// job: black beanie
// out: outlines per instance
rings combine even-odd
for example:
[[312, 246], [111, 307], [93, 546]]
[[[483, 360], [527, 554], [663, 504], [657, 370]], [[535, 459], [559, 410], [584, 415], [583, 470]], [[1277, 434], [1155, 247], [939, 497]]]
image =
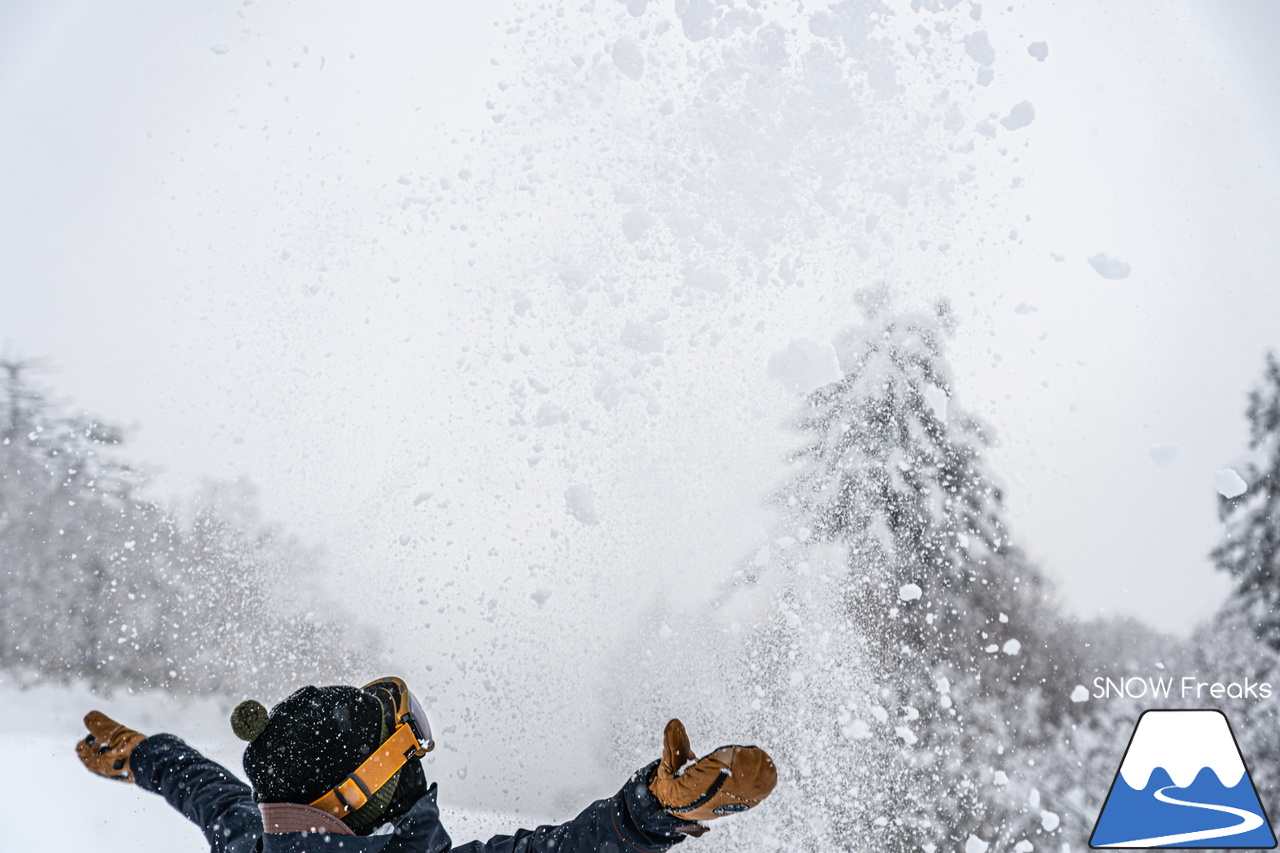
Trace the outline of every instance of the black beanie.
[[364, 762], [390, 733], [385, 721], [382, 703], [373, 694], [348, 686], [307, 686], [297, 691], [273, 708], [265, 725], [244, 751], [243, 765], [259, 802], [309, 804], [343, 781]]

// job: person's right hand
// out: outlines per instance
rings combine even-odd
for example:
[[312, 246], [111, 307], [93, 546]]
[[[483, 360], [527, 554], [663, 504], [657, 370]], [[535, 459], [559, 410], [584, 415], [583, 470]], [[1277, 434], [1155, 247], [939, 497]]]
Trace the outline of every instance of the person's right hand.
[[77, 755], [86, 768], [97, 775], [132, 783], [134, 778], [130, 763], [132, 753], [137, 744], [145, 740], [146, 736], [120, 724], [98, 711], [92, 710], [84, 717], [84, 724], [89, 734], [75, 745]]

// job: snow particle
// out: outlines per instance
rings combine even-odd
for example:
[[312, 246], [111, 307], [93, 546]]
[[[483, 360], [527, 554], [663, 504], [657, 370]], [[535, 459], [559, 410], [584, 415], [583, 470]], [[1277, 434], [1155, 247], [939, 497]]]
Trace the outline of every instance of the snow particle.
[[570, 485], [565, 494], [566, 504], [566, 512], [581, 523], [587, 525], [598, 525], [600, 520], [594, 505], [595, 495], [590, 485], [582, 484]]
[[937, 420], [945, 424], [948, 418], [948, 407], [949, 397], [944, 389], [932, 384], [927, 384], [924, 389], [923, 394], [924, 399]]
[[711, 0], [690, 0], [684, 6], [684, 12], [677, 12], [680, 18], [684, 35], [691, 41], [697, 42], [710, 37], [714, 31], [715, 20], [719, 4]]
[[559, 406], [549, 402], [544, 402], [539, 408], [534, 420], [536, 426], [550, 426], [562, 423], [568, 422], [569, 416], [567, 412]]
[[1006, 655], [1012, 656], [1016, 656], [1020, 653], [1021, 647], [1020, 641], [1016, 639], [1010, 639], [1003, 645], [1002, 650]]
[[1000, 124], [1010, 131], [1018, 130], [1031, 124], [1035, 117], [1035, 109], [1029, 101], [1024, 100], [1013, 106], [1007, 116], [1000, 120]]
[[1053, 832], [1060, 826], [1060, 818], [1058, 814], [1048, 811], [1042, 811], [1040, 816], [1043, 828], [1047, 832]]
[[909, 583], [902, 586], [899, 591], [899, 596], [902, 601], [913, 601], [922, 598], [922, 591], [921, 587], [913, 583]]
[[639, 80], [644, 71], [645, 65], [644, 57], [635, 41], [629, 38], [621, 38], [613, 45], [612, 58], [615, 65], [623, 75], [633, 80]]
[[895, 734], [908, 746], [915, 745], [918, 741], [918, 737], [913, 733], [909, 727], [905, 726], [900, 726], [895, 728]]
[[226, 45], [218, 44], [210, 46], [210, 50], [215, 54], [220, 55], [224, 55], [229, 52], [229, 48]]
[[1049, 52], [1047, 42], [1043, 41], [1038, 41], [1029, 45], [1027, 49], [1027, 53], [1038, 61], [1043, 62], [1046, 60]]
[[980, 30], [965, 36], [963, 42], [966, 53], [976, 62], [983, 66], [991, 66], [995, 60], [995, 51], [989, 40], [988, 34], [984, 31]]
[[544, 605], [552, 594], [552, 589], [545, 587], [540, 587], [533, 592], [530, 596], [538, 605], [540, 607]]
[[636, 351], [644, 353], [662, 353], [665, 337], [663, 330], [655, 324], [641, 321], [632, 320], [627, 322], [620, 337], [620, 342], [625, 346]]
[[993, 776], [993, 784], [997, 786], [1004, 786], [1008, 784], [1008, 776], [1003, 770], [997, 770]]
[[969, 835], [965, 843], [965, 853], [986, 853], [989, 847], [989, 843], [974, 835]]
[[863, 720], [853, 720], [849, 725], [842, 728], [841, 731], [846, 738], [852, 740], [862, 740], [870, 737], [871, 733], [870, 726]]
[[1131, 271], [1131, 265], [1121, 260], [1112, 257], [1102, 252], [1089, 256], [1088, 262], [1101, 277], [1111, 280], [1127, 278]]
[[645, 238], [654, 223], [654, 219], [642, 210], [632, 210], [623, 215], [622, 228], [624, 235], [629, 242], [635, 243]]
[[1225, 468], [1215, 473], [1215, 485], [1217, 490], [1224, 498], [1235, 498], [1244, 494], [1248, 489], [1248, 484], [1233, 468]]
[[1162, 443], [1151, 447], [1148, 451], [1148, 455], [1159, 467], [1167, 467], [1177, 460], [1178, 452], [1178, 445], [1175, 443]]
[[1075, 703], [1082, 703], [1088, 701], [1090, 695], [1088, 689], [1083, 685], [1077, 685], [1073, 690], [1070, 696], [1071, 701]]
[[768, 364], [768, 376], [782, 383], [790, 392], [809, 393], [823, 386], [840, 380], [843, 376], [834, 347], [829, 343], [812, 341], [808, 339], [793, 339], [786, 348], [771, 355]]

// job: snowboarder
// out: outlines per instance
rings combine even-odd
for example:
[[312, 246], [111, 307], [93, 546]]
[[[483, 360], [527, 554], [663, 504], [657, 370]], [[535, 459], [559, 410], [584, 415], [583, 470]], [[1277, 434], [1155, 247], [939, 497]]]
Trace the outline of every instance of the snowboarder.
[[[75, 749], [89, 771], [155, 791], [202, 829], [213, 853], [300, 853], [325, 850], [445, 853], [453, 844], [440, 822], [435, 783], [428, 785], [420, 758], [434, 747], [429, 722], [420, 704], [401, 679], [385, 677], [358, 689], [350, 686], [303, 687], [269, 711], [252, 699], [239, 704], [230, 718], [236, 736], [249, 742], [242, 762], [253, 789], [172, 734], [143, 735], [94, 710], [84, 718], [88, 734]], [[752, 808], [769, 795], [776, 783], [776, 769], [767, 753], [755, 746], [724, 746], [699, 759], [693, 752], [683, 725], [673, 718], [665, 728], [662, 758], [637, 772], [616, 795], [593, 803], [569, 822], [468, 843], [460, 849], [472, 853], [582, 853], [589, 851], [664, 851], [677, 842], [708, 831], [700, 822]]]

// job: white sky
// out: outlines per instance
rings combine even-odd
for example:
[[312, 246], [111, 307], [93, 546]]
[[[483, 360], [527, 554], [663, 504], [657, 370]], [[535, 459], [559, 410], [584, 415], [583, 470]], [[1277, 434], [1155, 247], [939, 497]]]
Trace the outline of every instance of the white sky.
[[[627, 619], [648, 600], [654, 568], [695, 566], [712, 578], [752, 548], [760, 526], [759, 498], [784, 475], [776, 461], [793, 440], [774, 428], [792, 402], [764, 376], [768, 355], [795, 337], [828, 337], [844, 320], [799, 303], [744, 318], [768, 320], [755, 345], [738, 342], [729, 367], [705, 351], [671, 367], [650, 425], [600, 417], [598, 431], [543, 440], [507, 426], [506, 394], [468, 382], [510, 341], [503, 313], [484, 312], [459, 231], [448, 245], [413, 242], [409, 196], [427, 176], [454, 171], [478, 133], [502, 134], [485, 105], [511, 70], [495, 20], [511, 16], [508, 2], [320, 3], [6, 2], [0, 2], [0, 340], [8, 353], [50, 357], [58, 369], [47, 381], [87, 409], [137, 426], [133, 455], [157, 466], [159, 494], [187, 494], [202, 477], [248, 476], [260, 486], [266, 513], [321, 546], [343, 570], [398, 581], [457, 610], [422, 628], [434, 667], [461, 635], [503, 653], [487, 600], [513, 620], [575, 618], [555, 609], [575, 581], [558, 567], [604, 564], [586, 584], [617, 583], [600, 619]], [[1244, 398], [1268, 346], [1280, 346], [1276, 222], [1278, 69], [1265, 33], [1275, 31], [1276, 8], [1265, 3], [1074, 3], [986, 6], [983, 21], [998, 52], [990, 98], [1007, 106], [1029, 98], [1037, 115], [1010, 153], [1027, 184], [974, 216], [990, 239], [961, 249], [969, 267], [933, 269], [964, 321], [953, 354], [959, 402], [991, 420], [1004, 440], [992, 463], [1007, 484], [1016, 537], [1057, 581], [1075, 612], [1124, 611], [1182, 633], [1212, 611], [1227, 588], [1205, 559], [1217, 536], [1213, 473], [1245, 449]], [[591, 478], [608, 523], [582, 530], [562, 512], [565, 484]], [[570, 329], [543, 327], [529, 369], [554, 378], [571, 363]], [[1128, 279], [1104, 281], [1084, 259], [1101, 250], [1133, 264]], [[1174, 463], [1157, 467], [1147, 450], [1166, 441], [1179, 445]], [[527, 601], [529, 589], [555, 590], [545, 610]], [[1048, 41], [1047, 63], [1026, 56], [1027, 43]]]

